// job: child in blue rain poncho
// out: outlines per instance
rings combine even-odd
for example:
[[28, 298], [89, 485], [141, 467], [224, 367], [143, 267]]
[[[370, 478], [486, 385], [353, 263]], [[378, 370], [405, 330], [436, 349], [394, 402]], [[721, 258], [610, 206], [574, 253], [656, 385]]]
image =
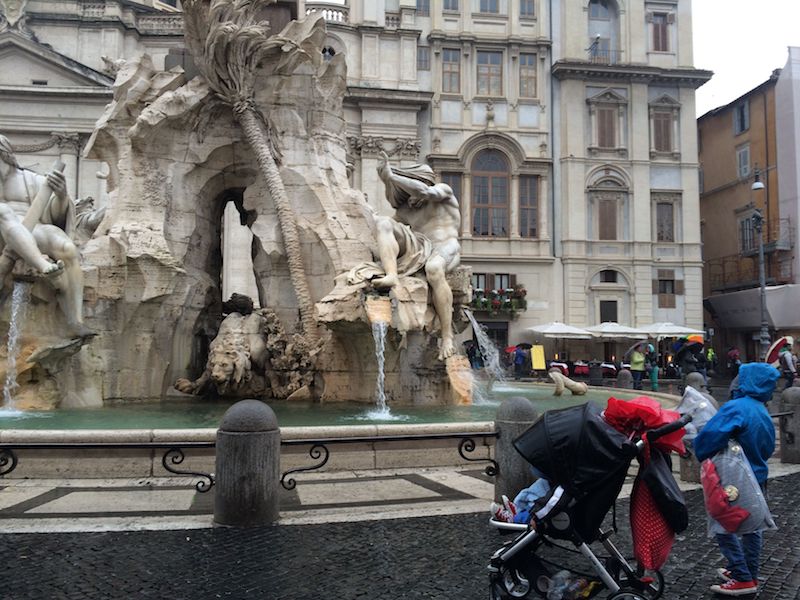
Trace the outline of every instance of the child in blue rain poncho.
[[[768, 476], [767, 462], [775, 448], [775, 428], [765, 404], [772, 398], [780, 373], [773, 366], [763, 363], [749, 363], [741, 366], [739, 372], [739, 387], [733, 399], [724, 404], [700, 431], [694, 441], [694, 451], [699, 462], [709, 458], [728, 447], [728, 441], [735, 440], [740, 445], [760, 486], [765, 489]], [[760, 553], [762, 544], [762, 531], [758, 530], [738, 536], [733, 533], [716, 533], [716, 539], [722, 554], [728, 562], [727, 568], [718, 570], [718, 574], [724, 582], [710, 588], [717, 594], [734, 596], [757, 592]]]

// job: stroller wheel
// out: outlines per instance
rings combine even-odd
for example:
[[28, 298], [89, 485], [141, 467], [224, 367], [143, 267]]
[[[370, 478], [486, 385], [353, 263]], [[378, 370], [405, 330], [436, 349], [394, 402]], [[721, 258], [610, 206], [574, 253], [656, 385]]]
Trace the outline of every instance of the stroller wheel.
[[624, 575], [619, 579], [619, 583], [623, 591], [635, 592], [647, 600], [655, 600], [661, 597], [665, 588], [665, 583], [664, 578], [661, 572], [657, 570], [646, 570], [639, 568], [633, 576], [629, 578]]
[[632, 591], [620, 590], [620, 591], [608, 597], [608, 600], [648, 600], [648, 596], [641, 595], [640, 593]]
[[505, 600], [531, 598], [528, 594], [531, 590], [531, 585], [528, 579], [519, 571], [513, 568], [507, 567], [503, 567], [497, 575], [492, 577], [491, 588], [492, 596], [492, 600]]

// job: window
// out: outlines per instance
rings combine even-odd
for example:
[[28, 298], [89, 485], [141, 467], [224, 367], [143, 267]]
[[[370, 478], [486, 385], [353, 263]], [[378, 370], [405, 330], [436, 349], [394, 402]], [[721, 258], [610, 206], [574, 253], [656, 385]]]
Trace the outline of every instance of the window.
[[484, 13], [499, 14], [499, 0], [480, 0], [479, 7], [479, 12]]
[[660, 202], [656, 204], [656, 236], [658, 242], [675, 242], [674, 227], [674, 208], [672, 202]]
[[535, 0], [520, 0], [520, 18], [526, 19], [534, 18], [535, 14]]
[[737, 165], [737, 173], [740, 178], [747, 178], [750, 174], [750, 157], [749, 144], [736, 149]]
[[459, 11], [459, 0], [444, 0], [443, 7], [443, 11]]
[[589, 4], [589, 15], [591, 19], [610, 19], [611, 16], [608, 4], [608, 0], [591, 0]]
[[497, 236], [504, 237], [508, 236], [508, 197], [509, 173], [507, 160], [503, 154], [496, 150], [484, 150], [474, 159], [472, 167], [472, 234], [478, 236]]
[[600, 271], [600, 283], [617, 283], [617, 271], [613, 270], [607, 270], [609, 269]]
[[454, 194], [457, 199], [461, 198], [461, 185], [462, 177], [461, 173], [453, 172], [444, 172], [441, 174], [442, 182], [450, 186], [453, 190]]
[[652, 50], [656, 52], [669, 52], [668, 29], [669, 15], [662, 13], [652, 13]]
[[599, 302], [600, 316], [600, 322], [618, 322], [617, 300], [602, 300]]
[[519, 57], [519, 93], [520, 97], [529, 98], [536, 98], [536, 85], [537, 81], [536, 66], [536, 55], [529, 53], [522, 53]]
[[479, 273], [473, 273], [471, 278], [472, 288], [475, 290], [487, 290], [487, 274]]
[[423, 46], [419, 46], [417, 49], [417, 69], [420, 71], [430, 71], [430, 56], [429, 47]]
[[597, 135], [598, 147], [603, 148], [617, 148], [616, 137], [617, 139], [616, 131], [617, 109], [613, 106], [598, 106], [596, 110], [597, 128]]
[[672, 152], [674, 148], [672, 139], [673, 125], [673, 111], [657, 110], [653, 112], [653, 147], [656, 152]]
[[744, 219], [740, 220], [739, 225], [740, 251], [744, 253], [754, 250], [757, 246], [756, 237], [756, 233], [752, 216]]
[[657, 273], [657, 278], [653, 280], [653, 294], [658, 296], [658, 308], [676, 308], [676, 296], [684, 294], [684, 281], [676, 278], [675, 271], [670, 269], [659, 269]]
[[520, 176], [519, 181], [519, 230], [521, 237], [530, 238], [538, 238], [538, 188], [539, 180], [538, 176]]
[[471, 282], [473, 290], [480, 290], [489, 291], [493, 290], [500, 291], [513, 288], [516, 282], [516, 276], [504, 273], [473, 273], [471, 277]]
[[430, 0], [416, 0], [416, 7], [417, 15], [424, 16], [429, 16], [430, 12]]
[[442, 54], [442, 89], [443, 93], [460, 93], [460, 51], [457, 49], [443, 49]]
[[749, 129], [749, 101], [744, 101], [735, 107], [733, 112], [734, 124], [734, 129], [735, 135], [738, 135]]
[[477, 54], [477, 94], [483, 96], [502, 96], [502, 64], [503, 52], [497, 52], [479, 51]]
[[609, 197], [600, 197], [597, 202], [598, 212], [598, 240], [618, 240], [617, 227], [617, 200]]

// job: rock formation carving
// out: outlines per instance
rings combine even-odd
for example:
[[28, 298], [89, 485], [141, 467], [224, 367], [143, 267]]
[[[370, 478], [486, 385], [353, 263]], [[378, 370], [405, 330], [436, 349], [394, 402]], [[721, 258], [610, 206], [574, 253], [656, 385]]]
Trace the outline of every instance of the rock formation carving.
[[291, 279], [298, 301], [302, 326], [310, 341], [315, 342], [318, 338], [317, 324], [301, 251], [296, 218], [279, 172], [272, 142], [269, 116], [262, 113], [254, 102], [256, 80], [263, 65], [274, 64], [277, 72], [293, 69], [299, 62], [309, 61], [318, 66], [322, 59], [319, 49], [325, 37], [325, 21], [321, 13], [301, 21], [292, 21], [278, 35], [270, 35], [269, 23], [259, 19], [259, 13], [269, 2], [262, 0], [184, 0], [185, 38], [194, 58], [197, 67], [219, 99], [231, 108], [253, 152], [276, 207]]

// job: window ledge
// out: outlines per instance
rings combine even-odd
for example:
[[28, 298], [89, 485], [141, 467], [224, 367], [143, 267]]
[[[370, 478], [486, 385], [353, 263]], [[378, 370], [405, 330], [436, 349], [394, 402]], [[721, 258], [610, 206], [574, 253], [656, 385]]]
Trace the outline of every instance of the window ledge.
[[680, 152], [672, 151], [660, 151], [650, 150], [650, 159], [661, 159], [680, 160], [681, 156]]
[[474, 19], [483, 19], [487, 18], [493, 20], [507, 20], [508, 15], [500, 13], [491, 13], [473, 12], [471, 16]]
[[623, 147], [613, 148], [605, 148], [590, 146], [587, 148], [589, 155], [593, 156], [598, 155], [606, 155], [604, 156], [616, 155], [622, 158], [627, 158], [628, 154], [628, 149]]

